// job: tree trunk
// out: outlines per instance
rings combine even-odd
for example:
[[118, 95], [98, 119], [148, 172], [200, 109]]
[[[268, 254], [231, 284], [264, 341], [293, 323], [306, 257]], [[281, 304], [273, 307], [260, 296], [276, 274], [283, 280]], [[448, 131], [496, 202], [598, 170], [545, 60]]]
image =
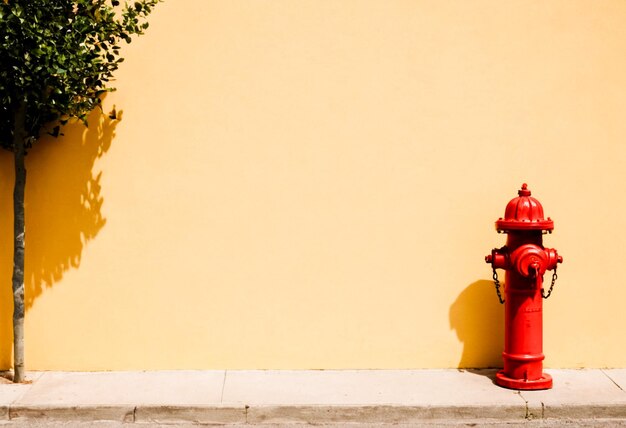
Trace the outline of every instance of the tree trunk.
[[14, 383], [23, 382], [25, 378], [24, 353], [24, 270], [25, 234], [24, 195], [26, 178], [25, 159], [25, 145], [26, 133], [25, 128], [26, 104], [22, 101], [15, 115], [14, 130], [14, 158], [15, 164], [14, 205], [14, 261], [12, 282], [14, 303], [13, 323], [14, 343]]

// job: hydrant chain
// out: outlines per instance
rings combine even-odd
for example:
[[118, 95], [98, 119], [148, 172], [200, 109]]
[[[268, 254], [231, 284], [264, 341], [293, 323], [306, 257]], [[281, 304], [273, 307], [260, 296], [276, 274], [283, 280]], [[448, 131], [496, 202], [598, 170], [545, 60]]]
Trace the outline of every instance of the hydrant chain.
[[555, 265], [554, 270], [553, 274], [550, 287], [547, 294], [544, 294], [544, 290], [542, 287], [542, 297], [545, 299], [549, 298], [552, 293], [555, 283], [558, 277], [557, 274], [557, 269]]
[[496, 291], [499, 300], [501, 304], [505, 304], [505, 301], [502, 297], [500, 290], [500, 285], [496, 268], [493, 268], [493, 278]]

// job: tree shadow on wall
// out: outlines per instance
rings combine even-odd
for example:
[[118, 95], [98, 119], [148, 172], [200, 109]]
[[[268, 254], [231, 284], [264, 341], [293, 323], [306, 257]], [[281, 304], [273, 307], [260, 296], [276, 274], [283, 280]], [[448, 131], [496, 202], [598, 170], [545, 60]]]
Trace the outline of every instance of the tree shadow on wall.
[[[118, 120], [113, 120], [96, 108], [88, 117], [89, 129], [81, 123], [72, 123], [63, 128], [64, 135], [57, 138], [46, 136], [36, 143], [26, 158], [27, 175], [25, 197], [26, 221], [25, 286], [25, 304], [27, 312], [44, 290], [61, 280], [66, 270], [79, 267], [84, 245], [96, 236], [106, 223], [101, 211], [103, 200], [100, 183], [101, 173], [93, 172], [95, 161], [107, 152], [115, 135]], [[14, 179], [13, 154], [2, 150], [0, 157], [0, 369], [9, 369], [12, 359], [12, 322], [13, 302], [11, 283], [13, 260], [13, 210], [12, 196]]]
[[450, 308], [449, 313], [450, 327], [455, 330], [458, 338], [463, 344], [463, 351], [458, 365], [460, 369], [502, 367], [502, 354], [504, 343], [504, 307], [499, 302], [495, 292], [493, 282], [485, 280], [480, 280], [470, 284], [457, 298]]

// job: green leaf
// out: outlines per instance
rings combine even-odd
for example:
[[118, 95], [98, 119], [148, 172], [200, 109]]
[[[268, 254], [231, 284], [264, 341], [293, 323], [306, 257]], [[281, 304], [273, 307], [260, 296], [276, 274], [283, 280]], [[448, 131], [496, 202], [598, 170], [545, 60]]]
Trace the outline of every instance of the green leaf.
[[115, 90], [109, 85], [114, 73], [123, 60], [120, 54], [120, 40], [130, 43], [132, 35], [140, 35], [148, 26], [146, 19], [159, 0], [135, 0], [124, 8], [114, 9], [122, 2], [114, 0], [0, 0], [0, 146], [11, 151], [13, 119], [18, 99], [28, 100], [26, 124], [33, 140], [37, 139], [39, 133], [49, 132], [55, 136], [63, 135], [58, 127], [66, 125], [71, 117], [85, 121], [90, 110], [100, 104], [100, 97], [106, 92]]

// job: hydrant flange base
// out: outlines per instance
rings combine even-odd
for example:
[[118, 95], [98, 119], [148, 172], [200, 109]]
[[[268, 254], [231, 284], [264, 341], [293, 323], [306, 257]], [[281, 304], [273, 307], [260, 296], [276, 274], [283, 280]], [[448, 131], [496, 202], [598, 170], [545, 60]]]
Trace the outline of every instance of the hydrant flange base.
[[510, 389], [519, 390], [543, 390], [552, 388], [553, 384], [552, 377], [546, 373], [542, 373], [542, 377], [538, 379], [532, 380], [514, 379], [507, 376], [503, 371], [499, 371], [496, 375], [495, 381], [497, 385]]

